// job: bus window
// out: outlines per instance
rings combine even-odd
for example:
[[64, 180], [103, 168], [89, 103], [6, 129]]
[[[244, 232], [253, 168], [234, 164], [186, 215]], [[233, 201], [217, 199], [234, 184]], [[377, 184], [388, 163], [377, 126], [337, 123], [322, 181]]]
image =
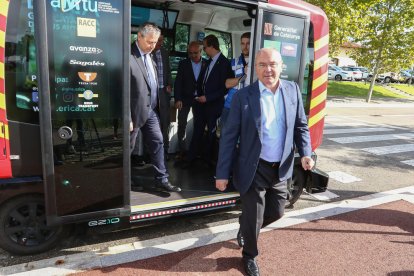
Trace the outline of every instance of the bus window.
[[307, 115], [308, 114], [310, 109], [310, 105], [312, 86], [313, 81], [314, 49], [314, 40], [313, 25], [311, 22], [309, 30], [309, 38], [306, 50], [305, 64], [304, 79], [302, 91], [302, 99], [304, 104], [304, 108]]
[[33, 0], [23, 0], [21, 1], [10, 1], [9, 14], [7, 21], [5, 56], [5, 80], [6, 90], [7, 116], [9, 120], [38, 124], [38, 93], [36, 76], [37, 72], [34, 37]]
[[174, 50], [177, 52], [183, 52], [187, 54], [187, 47], [190, 41], [189, 42], [190, 30], [190, 25], [186, 24], [177, 23], [176, 25], [175, 36], [175, 45]]
[[233, 58], [233, 53], [232, 40], [231, 33], [214, 30], [209, 29], [205, 29], [205, 36], [211, 35], [211, 34], [216, 36], [219, 40], [220, 50], [223, 54], [225, 56], [229, 59]]

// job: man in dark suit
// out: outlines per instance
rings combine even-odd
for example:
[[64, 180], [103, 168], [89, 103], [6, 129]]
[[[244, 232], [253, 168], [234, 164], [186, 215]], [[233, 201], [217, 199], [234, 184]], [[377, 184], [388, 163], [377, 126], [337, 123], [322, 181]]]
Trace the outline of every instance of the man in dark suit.
[[188, 114], [193, 104], [195, 97], [197, 97], [197, 82], [200, 76], [203, 76], [203, 73], [206, 67], [206, 61], [201, 57], [202, 45], [196, 41], [192, 41], [188, 47], [188, 52], [189, 58], [180, 61], [175, 81], [174, 88], [175, 107], [178, 109], [178, 128], [177, 132], [179, 147], [178, 159], [182, 159], [186, 150], [186, 130]]
[[156, 170], [156, 174], [157, 186], [165, 190], [177, 192], [181, 191], [181, 189], [171, 184], [168, 180], [168, 175], [164, 160], [163, 139], [160, 126], [158, 111], [159, 104], [157, 75], [155, 65], [150, 55], [154, 48], [158, 40], [160, 33], [160, 29], [152, 23], [146, 23], [138, 28], [137, 41], [131, 47], [130, 63], [131, 79], [131, 97], [130, 101], [131, 113], [131, 124], [130, 128], [131, 132], [130, 138], [131, 150], [135, 147], [136, 140], [139, 130], [142, 132], [144, 143], [150, 155], [151, 162]]
[[244, 242], [242, 254], [244, 267], [248, 275], [259, 275], [259, 270], [255, 258], [258, 254], [257, 243], [260, 229], [282, 217], [287, 196], [287, 180], [292, 177], [295, 149], [295, 145], [300, 155], [302, 166], [305, 170], [311, 170], [315, 163], [311, 158], [311, 148], [309, 131], [300, 92], [296, 83], [279, 79], [282, 68], [282, 59], [280, 53], [274, 49], [260, 49], [256, 56], [255, 65], [258, 81], [236, 93], [233, 98], [228, 118], [221, 135], [219, 157], [216, 172], [216, 186], [221, 192], [226, 189], [231, 171], [233, 175], [233, 183], [236, 189], [240, 192], [242, 204], [242, 214], [240, 218], [240, 228], [237, 239]]
[[169, 128], [171, 120], [170, 115], [170, 104], [172, 88], [172, 79], [168, 52], [162, 47], [164, 39], [162, 33], [159, 38], [155, 48], [153, 52], [153, 56], [157, 66], [158, 84], [159, 107], [161, 129], [163, 137], [164, 149], [164, 153], [167, 160], [168, 160], [169, 140]]
[[216, 123], [221, 114], [224, 103], [224, 97], [228, 90], [225, 85], [226, 79], [235, 77], [234, 76], [230, 62], [220, 51], [219, 42], [216, 36], [209, 35], [203, 39], [203, 49], [210, 58], [208, 65], [203, 76], [199, 78], [196, 101], [193, 106], [194, 124], [194, 129], [186, 165], [192, 164], [198, 152], [198, 148], [201, 143], [205, 128], [207, 125], [207, 139], [204, 150], [205, 159], [210, 166], [212, 163], [211, 156], [213, 148], [213, 144], [216, 137]]

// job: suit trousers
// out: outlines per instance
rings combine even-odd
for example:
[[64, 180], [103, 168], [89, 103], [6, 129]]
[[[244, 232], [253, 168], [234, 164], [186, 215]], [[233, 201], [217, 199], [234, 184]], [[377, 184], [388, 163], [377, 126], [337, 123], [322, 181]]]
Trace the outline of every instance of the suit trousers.
[[186, 131], [188, 115], [192, 105], [183, 103], [182, 107], [178, 112], [178, 127], [177, 134], [179, 146], [179, 151], [182, 153], [186, 151]]
[[154, 167], [156, 171], [155, 177], [158, 181], [163, 182], [168, 181], [168, 175], [166, 167], [164, 158], [163, 141], [163, 137], [160, 128], [160, 122], [158, 116], [155, 112], [151, 110], [145, 123], [141, 128], [136, 128], [131, 132], [130, 137], [130, 146], [131, 152], [134, 150], [137, 136], [140, 130], [141, 131], [145, 147], [150, 156], [151, 163]]
[[244, 241], [244, 245], [242, 253], [244, 258], [255, 258], [258, 254], [257, 242], [260, 231], [260, 229], [279, 219], [283, 216], [287, 195], [287, 182], [285, 181], [279, 182], [278, 166], [272, 166], [263, 162], [259, 162], [252, 184], [248, 191], [245, 194], [241, 195], [242, 209], [242, 214], [239, 220], [240, 222], [240, 228]]
[[159, 105], [160, 121], [160, 125], [163, 138], [164, 148], [165, 153], [168, 153], [169, 147], [169, 132], [171, 119], [170, 116], [170, 104], [171, 94], [166, 92], [166, 88], [165, 87], [159, 89], [159, 94], [158, 92], [160, 104]]
[[[203, 155], [205, 160], [210, 161], [212, 156], [214, 142], [216, 138], [217, 120], [221, 114], [221, 108], [217, 108], [217, 107], [206, 104], [195, 103], [193, 106], [194, 124], [194, 128], [189, 150], [188, 159], [190, 161], [194, 160], [197, 156], [200, 144], [204, 146], [203, 151]], [[207, 136], [206, 143], [203, 145], [203, 137], [206, 125], [207, 127]]]

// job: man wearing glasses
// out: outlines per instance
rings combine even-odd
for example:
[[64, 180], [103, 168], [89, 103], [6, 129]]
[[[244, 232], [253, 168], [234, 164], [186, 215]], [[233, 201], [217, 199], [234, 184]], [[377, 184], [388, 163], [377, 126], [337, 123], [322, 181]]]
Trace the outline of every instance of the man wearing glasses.
[[[283, 216], [285, 204], [287, 197], [287, 180], [292, 177], [294, 161], [295, 147], [301, 157], [301, 163], [304, 170], [311, 170], [314, 165], [311, 155], [311, 148], [309, 131], [300, 92], [297, 83], [279, 79], [282, 69], [282, 59], [278, 50], [265, 48], [258, 51], [255, 61], [255, 68], [258, 79], [255, 83], [242, 89], [235, 94], [233, 98], [228, 118], [220, 137], [219, 157], [216, 172], [216, 188], [223, 192], [226, 188], [231, 171], [233, 176], [233, 185], [240, 193], [242, 205], [242, 214], [240, 218], [240, 229], [237, 237], [243, 237], [242, 261], [247, 275], [259, 275], [259, 269], [255, 259], [258, 254], [257, 242], [260, 229], [277, 220]], [[236, 144], [239, 148], [236, 154]]]
[[192, 41], [188, 47], [188, 52], [189, 58], [182, 60], [179, 64], [174, 87], [175, 108], [178, 109], [178, 128], [177, 133], [179, 145], [179, 152], [176, 159], [183, 160], [186, 149], [186, 130], [188, 114], [193, 104], [195, 96], [197, 98], [197, 82], [204, 73], [206, 66], [206, 60], [201, 57], [202, 45], [196, 41]]

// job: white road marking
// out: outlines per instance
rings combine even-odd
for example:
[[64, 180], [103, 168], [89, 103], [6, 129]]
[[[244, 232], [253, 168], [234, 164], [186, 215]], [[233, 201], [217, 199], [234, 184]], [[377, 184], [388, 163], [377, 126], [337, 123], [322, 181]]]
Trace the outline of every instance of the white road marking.
[[414, 166], [414, 159], [410, 160], [401, 161], [402, 163], [412, 166]]
[[339, 129], [330, 129], [324, 130], [324, 134], [341, 134], [354, 133], [373, 132], [379, 132], [392, 131], [395, 129], [387, 128], [383, 128], [379, 127], [381, 128], [357, 128]]
[[362, 180], [358, 178], [344, 172], [338, 171], [331, 171], [333, 172], [328, 172], [330, 178], [342, 183], [350, 183], [360, 181]]
[[409, 140], [414, 139], [414, 133], [402, 133], [400, 134], [393, 134], [379, 135], [359, 136], [346, 137], [334, 138], [328, 138], [328, 140], [332, 140], [332, 141], [343, 144], [353, 143], [368, 142], [376, 141], [397, 140], [395, 139]]
[[332, 199], [337, 198], [340, 196], [336, 194], [327, 190], [326, 191], [321, 193], [317, 193], [309, 194], [311, 196], [321, 201], [330, 201]]
[[414, 151], [414, 144], [399, 144], [401, 145], [384, 146], [378, 147], [374, 147], [364, 148], [361, 150], [368, 152], [378, 155], [382, 155], [398, 153], [409, 152]]

